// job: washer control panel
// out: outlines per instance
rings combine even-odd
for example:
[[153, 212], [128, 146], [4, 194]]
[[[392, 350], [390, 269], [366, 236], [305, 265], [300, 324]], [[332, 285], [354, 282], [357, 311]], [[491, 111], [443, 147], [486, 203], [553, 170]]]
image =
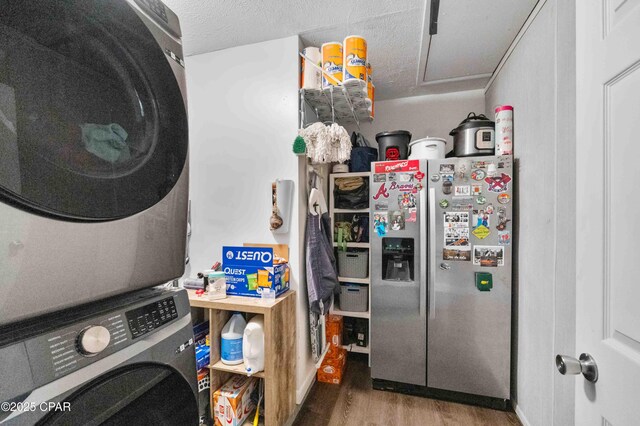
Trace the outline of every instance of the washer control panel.
[[138, 338], [155, 329], [177, 318], [178, 314], [173, 297], [169, 297], [126, 312], [125, 316], [133, 339]]

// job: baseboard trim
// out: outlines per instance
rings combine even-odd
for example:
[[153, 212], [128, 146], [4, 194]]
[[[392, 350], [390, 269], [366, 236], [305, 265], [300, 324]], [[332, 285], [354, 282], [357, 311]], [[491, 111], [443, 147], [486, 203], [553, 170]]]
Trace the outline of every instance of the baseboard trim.
[[302, 387], [296, 390], [296, 404], [301, 405], [303, 404], [311, 388], [315, 381], [316, 377], [316, 369], [310, 369], [309, 373], [303, 382]]
[[513, 403], [514, 410], [516, 414], [523, 426], [531, 426], [531, 425], [520, 408], [517, 403]]

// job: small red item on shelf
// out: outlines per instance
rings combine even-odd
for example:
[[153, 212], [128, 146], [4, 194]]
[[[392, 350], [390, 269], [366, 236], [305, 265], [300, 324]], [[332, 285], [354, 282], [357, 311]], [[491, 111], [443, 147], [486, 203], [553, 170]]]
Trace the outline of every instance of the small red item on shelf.
[[200, 297], [205, 293], [205, 290], [203, 289], [199, 289], [197, 290], [196, 290], [195, 294]]

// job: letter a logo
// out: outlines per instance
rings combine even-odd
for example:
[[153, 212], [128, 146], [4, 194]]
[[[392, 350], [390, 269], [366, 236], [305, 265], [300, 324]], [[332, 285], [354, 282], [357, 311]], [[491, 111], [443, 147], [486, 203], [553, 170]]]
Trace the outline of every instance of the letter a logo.
[[382, 183], [377, 193], [373, 197], [374, 200], [378, 200], [381, 196], [385, 198], [389, 198], [389, 194], [386, 188], [385, 183]]

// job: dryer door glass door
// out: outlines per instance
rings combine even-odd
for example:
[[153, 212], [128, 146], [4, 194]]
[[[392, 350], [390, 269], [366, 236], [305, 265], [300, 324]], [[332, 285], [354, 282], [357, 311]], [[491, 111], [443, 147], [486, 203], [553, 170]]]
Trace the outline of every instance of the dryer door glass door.
[[184, 378], [174, 370], [163, 366], [147, 364], [142, 364], [123, 368], [94, 380], [64, 400], [70, 403], [70, 411], [52, 411], [38, 423], [42, 425], [138, 425], [197, 425], [199, 420], [197, 401], [192, 389]]
[[169, 193], [182, 173], [187, 154], [187, 123], [184, 99], [180, 87], [184, 82], [179, 39], [161, 27], [161, 17], [145, 12], [137, 5], [118, 0], [69, 0], [64, 2], [45, 0], [0, 0], [0, 152], [0, 197], [3, 201], [39, 214], [72, 220], [109, 220], [130, 216], [154, 205]]

